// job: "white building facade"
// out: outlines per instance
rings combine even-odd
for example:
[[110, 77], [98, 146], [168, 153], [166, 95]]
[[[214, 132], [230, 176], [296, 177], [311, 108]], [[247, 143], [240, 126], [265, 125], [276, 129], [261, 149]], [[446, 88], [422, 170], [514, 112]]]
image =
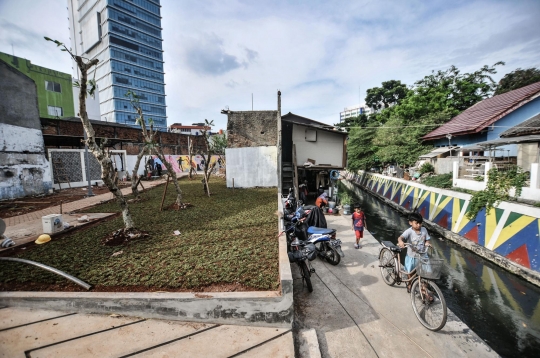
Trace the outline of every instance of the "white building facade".
[[[161, 20], [159, 0], [68, 0], [68, 13], [70, 24], [71, 49], [75, 54], [91, 59], [97, 58], [99, 62], [89, 75], [89, 80], [95, 76], [99, 94], [101, 120], [136, 126], [137, 115], [125, 94], [130, 90], [137, 95], [147, 120], [151, 118], [156, 129], [167, 130]], [[77, 67], [74, 63], [74, 77], [79, 78]]]
[[362, 114], [364, 114], [368, 115], [372, 113], [371, 109], [368, 107], [364, 105], [357, 105], [355, 106], [350, 107], [346, 107], [345, 106], [344, 111], [340, 112], [340, 122], [344, 121], [346, 119], [356, 117]]

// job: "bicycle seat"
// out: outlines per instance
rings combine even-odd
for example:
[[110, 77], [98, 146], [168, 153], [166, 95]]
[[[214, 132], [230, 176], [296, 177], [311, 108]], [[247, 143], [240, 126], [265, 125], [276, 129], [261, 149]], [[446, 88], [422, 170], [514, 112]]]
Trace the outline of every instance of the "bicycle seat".
[[393, 242], [387, 241], [383, 241], [381, 242], [384, 247], [386, 247], [392, 251], [399, 252], [401, 252], [401, 248], [392, 243]]
[[331, 234], [335, 233], [336, 230], [335, 229], [325, 228], [320, 228], [312, 226], [307, 229], [308, 234], [319, 234], [324, 235]]

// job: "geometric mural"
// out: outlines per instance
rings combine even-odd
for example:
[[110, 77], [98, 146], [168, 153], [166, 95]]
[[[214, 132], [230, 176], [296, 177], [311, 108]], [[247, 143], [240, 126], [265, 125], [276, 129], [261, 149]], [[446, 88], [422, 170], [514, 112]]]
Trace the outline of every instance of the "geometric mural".
[[450, 191], [436, 188], [432, 188], [399, 179], [372, 174], [364, 172], [357, 176], [347, 173], [346, 178], [359, 184], [369, 190], [394, 202], [409, 211], [417, 210], [423, 217], [440, 226], [491, 250], [522, 266], [540, 272], [540, 215], [537, 217], [515, 212], [509, 209], [504, 209], [503, 203], [486, 214], [485, 208], [480, 211], [473, 220], [467, 219], [466, 214], [471, 196], [467, 194], [457, 193], [454, 197]]

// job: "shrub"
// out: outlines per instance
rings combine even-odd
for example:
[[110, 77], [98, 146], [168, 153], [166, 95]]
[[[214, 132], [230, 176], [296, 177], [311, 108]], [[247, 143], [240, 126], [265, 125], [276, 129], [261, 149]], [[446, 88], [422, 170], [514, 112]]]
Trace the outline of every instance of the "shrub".
[[448, 189], [448, 188], [452, 188], [453, 185], [452, 180], [452, 173], [448, 173], [450, 174], [443, 174], [439, 175], [431, 176], [427, 178], [423, 179], [422, 184], [433, 187]]
[[419, 170], [420, 174], [431, 173], [435, 172], [434, 171], [434, 169], [433, 165], [428, 162], [425, 162], [420, 168]]

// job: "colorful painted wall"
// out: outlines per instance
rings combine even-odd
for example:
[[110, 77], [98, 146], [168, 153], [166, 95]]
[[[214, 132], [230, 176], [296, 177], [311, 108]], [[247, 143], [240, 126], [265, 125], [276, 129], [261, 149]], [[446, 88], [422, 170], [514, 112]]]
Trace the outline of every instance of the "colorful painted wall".
[[486, 214], [485, 208], [471, 221], [465, 216], [472, 195], [447, 190], [429, 187], [410, 181], [368, 173], [360, 172], [358, 174], [346, 173], [346, 178], [408, 210], [417, 209], [424, 218], [477, 244], [495, 252], [522, 266], [540, 272], [539, 250], [540, 246], [540, 208], [515, 203], [503, 202]]

